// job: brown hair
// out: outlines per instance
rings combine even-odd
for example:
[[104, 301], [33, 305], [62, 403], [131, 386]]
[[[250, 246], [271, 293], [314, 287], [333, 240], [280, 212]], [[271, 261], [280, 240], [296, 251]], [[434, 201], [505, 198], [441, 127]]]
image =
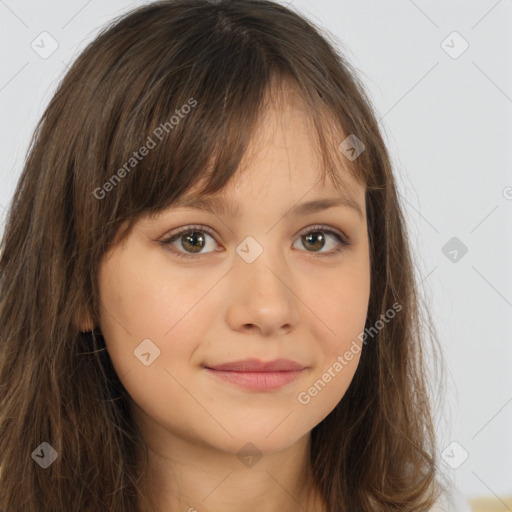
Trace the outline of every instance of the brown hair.
[[[262, 109], [268, 91], [284, 81], [297, 89], [311, 113], [327, 176], [341, 186], [337, 168], [341, 154], [326, 132], [335, 125], [364, 142], [365, 150], [354, 161], [343, 160], [355, 178], [366, 186], [366, 202], [371, 264], [371, 293], [366, 325], [369, 329], [397, 302], [403, 309], [365, 345], [353, 381], [335, 409], [311, 431], [311, 469], [330, 512], [341, 510], [426, 511], [442, 491], [436, 469], [436, 448], [424, 353], [425, 335], [419, 303], [410, 249], [387, 150], [368, 99], [354, 69], [321, 31], [298, 13], [268, 0], [209, 1], [205, 0], [160, 1], [135, 9], [112, 22], [80, 55], [60, 84], [36, 129], [8, 215], [0, 262], [0, 510], [32, 512], [74, 510], [132, 512], [143, 510], [147, 501], [140, 483], [145, 468], [135, 455], [143, 441], [131, 415], [131, 400], [113, 369], [100, 331], [81, 333], [76, 320], [86, 313], [99, 325], [98, 267], [106, 250], [123, 241], [139, 218], [165, 210], [203, 178], [206, 182], [200, 196], [218, 192], [234, 176]], [[59, 457], [45, 470], [34, 462], [32, 454], [43, 441], [54, 447]], [[137, 150], [153, 146], [142, 159]]]

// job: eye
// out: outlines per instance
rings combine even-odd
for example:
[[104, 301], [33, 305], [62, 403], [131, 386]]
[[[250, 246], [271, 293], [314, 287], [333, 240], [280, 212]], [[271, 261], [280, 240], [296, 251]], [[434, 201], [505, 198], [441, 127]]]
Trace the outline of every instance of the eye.
[[[348, 238], [336, 230], [331, 229], [327, 226], [320, 225], [317, 225], [307, 228], [307, 231], [301, 233], [299, 239], [304, 247], [311, 247], [316, 250], [306, 252], [313, 252], [318, 254], [323, 257], [328, 257], [335, 256], [342, 252], [346, 247], [350, 245]], [[329, 251], [320, 252], [318, 249], [323, 249], [325, 246], [325, 242], [328, 237], [330, 237], [335, 240], [335, 248]]]
[[[214, 240], [212, 247], [213, 251], [206, 251], [206, 253], [215, 251], [215, 243], [213, 231], [204, 226], [198, 225], [196, 226], [185, 226], [177, 232], [172, 234], [167, 238], [160, 242], [179, 258], [189, 258], [193, 259], [201, 256], [205, 253], [200, 251], [207, 246], [207, 236]], [[346, 246], [350, 245], [349, 240], [342, 234], [326, 226], [318, 225], [309, 228], [300, 234], [297, 241], [301, 241], [304, 247], [310, 247], [314, 250], [306, 252], [312, 252], [324, 257], [329, 256], [334, 256], [342, 252]], [[320, 251], [324, 248], [329, 237], [335, 241], [335, 247], [329, 251]], [[176, 242], [182, 247], [177, 248], [175, 244]]]
[[[206, 245], [206, 236], [213, 238], [213, 232], [204, 226], [184, 226], [180, 230], [164, 240], [161, 243], [168, 247], [174, 254], [180, 258], [194, 258], [203, 253], [198, 254]], [[180, 242], [181, 248], [192, 251], [190, 254], [181, 252], [174, 247], [174, 242]]]

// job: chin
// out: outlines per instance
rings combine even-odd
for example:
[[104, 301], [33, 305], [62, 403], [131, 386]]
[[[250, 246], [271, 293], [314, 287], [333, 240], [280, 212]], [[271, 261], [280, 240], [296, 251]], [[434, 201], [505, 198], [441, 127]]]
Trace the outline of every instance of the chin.
[[287, 416], [283, 413], [279, 421], [263, 422], [248, 424], [230, 425], [225, 426], [231, 435], [231, 436], [223, 431], [215, 435], [215, 439], [210, 439], [210, 444], [220, 450], [239, 456], [247, 451], [251, 453], [253, 452], [257, 455], [268, 455], [285, 450], [304, 437], [308, 435], [311, 431], [300, 428], [296, 425], [288, 424], [282, 419]]

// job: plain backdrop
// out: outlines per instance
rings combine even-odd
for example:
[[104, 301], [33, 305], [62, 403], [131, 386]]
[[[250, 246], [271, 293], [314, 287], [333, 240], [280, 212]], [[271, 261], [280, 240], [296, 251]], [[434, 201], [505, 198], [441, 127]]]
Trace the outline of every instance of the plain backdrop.
[[[512, 494], [512, 281], [512, 171], [512, 0], [451, 1], [401, 0], [379, 1], [357, 0], [297, 0], [286, 3], [332, 34], [332, 39], [354, 66], [369, 93], [390, 151], [409, 226], [422, 291], [431, 305], [433, 318], [445, 352], [448, 380], [444, 391], [445, 407], [438, 414], [441, 466], [465, 496], [488, 495], [498, 497]], [[107, 21], [145, 2], [82, 0], [50, 1], [0, 0], [0, 185], [0, 215], [5, 218], [33, 130], [67, 66]]]

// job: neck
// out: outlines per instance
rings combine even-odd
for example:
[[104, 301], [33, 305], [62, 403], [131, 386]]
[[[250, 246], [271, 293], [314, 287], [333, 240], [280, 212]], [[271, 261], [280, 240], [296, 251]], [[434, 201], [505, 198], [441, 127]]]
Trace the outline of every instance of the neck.
[[246, 465], [236, 454], [220, 452], [211, 447], [190, 444], [180, 439], [174, 439], [172, 449], [163, 450], [155, 444], [148, 446], [147, 459], [148, 464], [143, 479], [143, 487], [151, 503], [151, 512], [201, 512], [207, 510], [211, 512], [239, 512], [241, 507], [246, 510], [258, 510], [258, 512], [296, 512], [298, 508], [314, 512], [323, 512], [327, 509], [309, 472], [309, 458], [310, 438], [309, 434], [293, 445], [280, 452], [262, 455], [256, 463]]

